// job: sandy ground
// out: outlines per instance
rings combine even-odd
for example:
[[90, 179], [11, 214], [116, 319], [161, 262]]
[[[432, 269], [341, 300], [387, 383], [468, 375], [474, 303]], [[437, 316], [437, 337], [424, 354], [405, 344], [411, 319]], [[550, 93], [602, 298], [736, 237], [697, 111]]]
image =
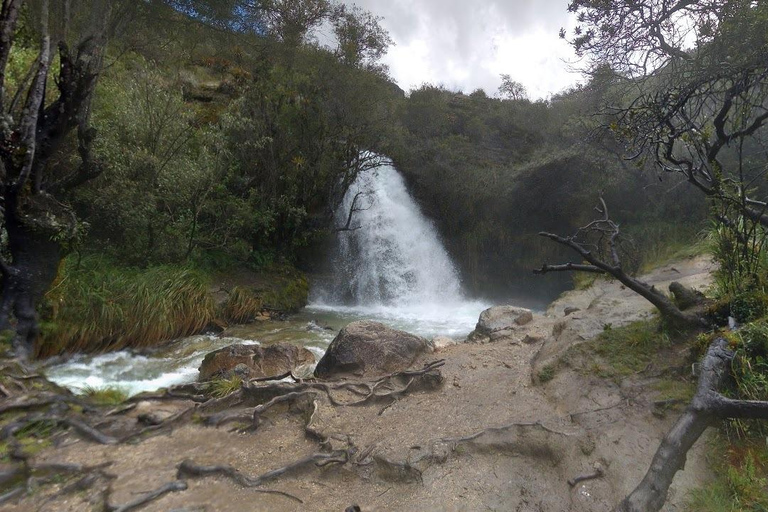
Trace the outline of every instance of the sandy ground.
[[[597, 335], [607, 323], [615, 327], [652, 315], [652, 306], [616, 282], [599, 280], [589, 290], [568, 292], [526, 326], [485, 344], [466, 343], [448, 346], [424, 357], [414, 365], [445, 358], [444, 382], [440, 390], [410, 393], [390, 406], [333, 407], [321, 404], [312, 420], [314, 428], [335, 443], [357, 446], [360, 457], [353, 463], [308, 469], [278, 479], [264, 487], [290, 493], [304, 502], [242, 488], [223, 478], [190, 479], [187, 491], [168, 494], [142, 509], [148, 511], [341, 511], [355, 503], [364, 511], [608, 511], [640, 481], [661, 438], [677, 417], [675, 412], [662, 417], [653, 414], [653, 378], [639, 375], [618, 383], [564, 369], [545, 385], [535, 383], [538, 369], [558, 358], [567, 348]], [[277, 408], [267, 414], [257, 432], [242, 434], [226, 426], [216, 429], [192, 423], [135, 444], [100, 446], [68, 435], [60, 445], [39, 455], [36, 462], [112, 463], [108, 470], [113, 476], [111, 503], [125, 503], [175, 478], [177, 464], [188, 458], [199, 464], [230, 464], [246, 475], [257, 475], [321, 451], [318, 442], [305, 436], [306, 414]], [[658, 269], [644, 279], [664, 289], [673, 279], [702, 290], [709, 284], [711, 264], [706, 258], [694, 258]], [[687, 491], [706, 482], [705, 442], [701, 440], [690, 454], [685, 471], [677, 474], [666, 510], [683, 510]], [[90, 508], [88, 492], [80, 492], [46, 501], [45, 492], [8, 507], [7, 511], [78, 511]], [[594, 472], [598, 465], [606, 475], [571, 487], [567, 480]], [[513, 424], [519, 424], [458, 443], [444, 440]], [[173, 412], [186, 405], [177, 401], [158, 405]], [[565, 316], [565, 308], [580, 309]]]

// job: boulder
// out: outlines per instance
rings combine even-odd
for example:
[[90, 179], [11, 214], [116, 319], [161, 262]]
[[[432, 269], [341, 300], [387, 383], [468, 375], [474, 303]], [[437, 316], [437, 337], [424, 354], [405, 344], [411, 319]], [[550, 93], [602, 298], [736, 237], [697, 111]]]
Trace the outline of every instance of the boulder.
[[432, 339], [432, 344], [435, 350], [439, 350], [449, 346], [454, 345], [459, 343], [458, 341], [452, 338], [444, 336], [437, 336]]
[[266, 346], [234, 344], [207, 354], [204, 359], [199, 369], [200, 373], [199, 380], [204, 381], [232, 375], [236, 375], [244, 379], [271, 377], [281, 375], [293, 370], [298, 367], [316, 362], [314, 354], [305, 348], [288, 344], [277, 344]]
[[420, 354], [433, 350], [430, 342], [418, 336], [391, 328], [381, 323], [369, 321], [357, 321], [351, 323], [340, 331], [315, 369], [315, 376], [323, 378], [347, 374], [364, 375], [381, 375], [396, 372], [408, 368]]
[[482, 312], [478, 322], [474, 331], [468, 336], [468, 340], [481, 343], [504, 338], [513, 334], [515, 330], [529, 323], [533, 320], [533, 313], [528, 309], [508, 305], [491, 307]]

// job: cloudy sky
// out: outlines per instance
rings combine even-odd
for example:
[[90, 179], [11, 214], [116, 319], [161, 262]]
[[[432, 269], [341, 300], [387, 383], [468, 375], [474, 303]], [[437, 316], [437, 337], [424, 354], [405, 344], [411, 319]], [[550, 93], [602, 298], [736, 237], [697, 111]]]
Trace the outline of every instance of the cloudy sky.
[[580, 78], [578, 74], [570, 72], [564, 60], [573, 62], [574, 58], [567, 43], [559, 39], [558, 32], [561, 27], [569, 28], [575, 23], [567, 12], [568, 0], [354, 0], [355, 4], [383, 18], [382, 24], [396, 44], [384, 59], [394, 79], [406, 91], [426, 82], [469, 93], [480, 87], [493, 96], [500, 84], [499, 74], [505, 73], [525, 85], [532, 99], [544, 98], [576, 83]]

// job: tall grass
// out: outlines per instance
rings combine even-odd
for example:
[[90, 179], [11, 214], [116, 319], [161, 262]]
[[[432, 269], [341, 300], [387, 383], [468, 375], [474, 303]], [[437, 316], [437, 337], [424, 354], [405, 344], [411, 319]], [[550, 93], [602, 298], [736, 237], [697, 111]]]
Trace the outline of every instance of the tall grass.
[[67, 352], [101, 352], [129, 347], [140, 348], [154, 345], [162, 341], [189, 335], [202, 330], [215, 319], [216, 307], [209, 290], [209, 279], [203, 274], [193, 268], [161, 266], [145, 269], [115, 267], [107, 259], [90, 257], [80, 261], [70, 257], [63, 262], [57, 281], [47, 295], [47, 308], [36, 353], [40, 358]]
[[256, 296], [252, 292], [245, 288], [236, 286], [231, 291], [226, 301], [222, 304], [221, 315], [224, 320], [239, 323], [245, 323], [253, 320], [263, 309], [263, 305], [261, 299]]

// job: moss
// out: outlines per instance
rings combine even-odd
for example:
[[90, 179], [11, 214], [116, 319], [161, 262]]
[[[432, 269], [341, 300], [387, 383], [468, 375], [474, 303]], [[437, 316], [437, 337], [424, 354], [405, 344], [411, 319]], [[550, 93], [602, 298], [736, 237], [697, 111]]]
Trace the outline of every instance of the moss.
[[659, 320], [635, 322], [622, 327], [608, 327], [595, 339], [577, 346], [571, 349], [569, 359], [578, 371], [582, 373], [595, 375], [602, 378], [610, 378], [619, 379], [643, 370], [652, 362], [658, 353], [659, 349], [669, 346], [669, 336], [662, 332]]
[[285, 269], [282, 273], [276, 277], [273, 286], [263, 292], [261, 295], [264, 305], [268, 308], [286, 312], [295, 312], [307, 305], [309, 290], [309, 282], [304, 274], [294, 269]]
[[693, 382], [667, 379], [663, 379], [653, 385], [653, 388], [659, 393], [658, 400], [666, 400], [681, 401], [686, 403], [691, 400], [695, 392], [696, 387]]

